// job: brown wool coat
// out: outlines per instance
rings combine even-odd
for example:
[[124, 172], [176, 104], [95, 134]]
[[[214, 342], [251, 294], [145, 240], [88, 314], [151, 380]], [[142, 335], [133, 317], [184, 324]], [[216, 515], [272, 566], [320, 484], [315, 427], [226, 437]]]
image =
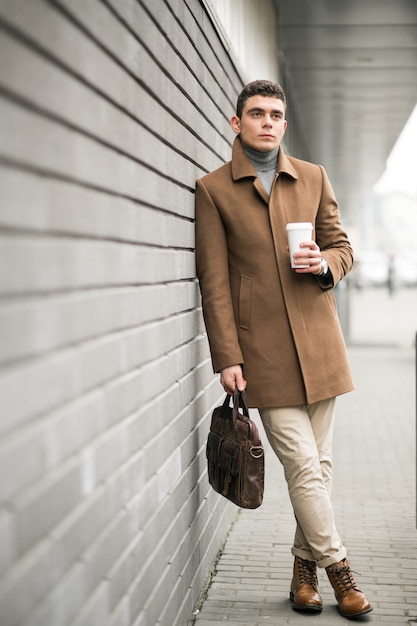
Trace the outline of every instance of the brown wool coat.
[[197, 181], [196, 192], [196, 263], [202, 298], [204, 316], [215, 373], [233, 364], [242, 364], [246, 382], [249, 407], [276, 407], [302, 405], [339, 395], [354, 389], [344, 341], [337, 314], [335, 299], [331, 288], [324, 288], [313, 274], [297, 274], [290, 267], [286, 229], [287, 222], [310, 221], [314, 226], [313, 235], [327, 261], [333, 277], [333, 287], [351, 269], [353, 258], [351, 247], [341, 223], [337, 202], [323, 167], [287, 156], [280, 147], [276, 178], [269, 199], [237, 136], [233, 148], [232, 161]]

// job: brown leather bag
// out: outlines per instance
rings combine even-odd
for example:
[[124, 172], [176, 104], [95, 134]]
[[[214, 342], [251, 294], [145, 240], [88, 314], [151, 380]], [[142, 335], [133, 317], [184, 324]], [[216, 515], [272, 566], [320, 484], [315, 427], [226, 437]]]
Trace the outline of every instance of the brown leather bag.
[[229, 406], [231, 396], [227, 395], [223, 405], [214, 409], [206, 449], [209, 482], [213, 489], [240, 507], [252, 509], [259, 507], [262, 503], [264, 490], [264, 451], [256, 424], [250, 419], [246, 401], [246, 393], [236, 391], [234, 395], [233, 408]]

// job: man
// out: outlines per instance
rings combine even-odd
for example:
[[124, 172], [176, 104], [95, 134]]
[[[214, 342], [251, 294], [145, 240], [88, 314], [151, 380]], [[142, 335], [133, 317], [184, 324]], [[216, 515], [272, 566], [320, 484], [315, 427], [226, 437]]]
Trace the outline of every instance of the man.
[[[331, 450], [335, 397], [354, 389], [332, 289], [352, 268], [352, 249], [342, 226], [334, 193], [323, 168], [285, 155], [280, 145], [287, 127], [285, 94], [279, 85], [266, 81], [254, 81], [246, 86], [238, 98], [236, 114], [230, 121], [236, 136], [231, 161], [196, 182], [196, 257], [205, 321], [214, 369], [227, 393], [246, 389], [249, 406], [258, 408], [270, 443], [282, 463], [297, 524], [292, 552], [295, 558], [290, 594], [293, 609], [320, 612], [322, 600], [318, 591], [317, 566], [325, 568], [334, 590], [340, 613], [349, 619], [372, 611], [370, 603], [356, 585], [341, 541], [335, 527], [330, 496], [332, 466]], [[291, 270], [286, 230], [288, 222], [313, 222], [313, 240], [303, 242], [301, 251], [294, 254], [296, 264], [308, 266]]]

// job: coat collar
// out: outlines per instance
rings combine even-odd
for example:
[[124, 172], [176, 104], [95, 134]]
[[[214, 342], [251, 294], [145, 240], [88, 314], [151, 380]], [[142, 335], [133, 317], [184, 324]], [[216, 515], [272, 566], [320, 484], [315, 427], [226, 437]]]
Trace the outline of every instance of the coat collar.
[[[238, 135], [234, 141], [232, 151], [232, 159], [231, 163], [232, 169], [232, 176], [234, 181], [247, 177], [256, 177], [257, 175], [255, 170], [246, 154]], [[279, 148], [278, 157], [277, 172], [280, 174], [285, 174], [297, 180], [298, 175], [291, 162], [284, 152], [282, 146]]]

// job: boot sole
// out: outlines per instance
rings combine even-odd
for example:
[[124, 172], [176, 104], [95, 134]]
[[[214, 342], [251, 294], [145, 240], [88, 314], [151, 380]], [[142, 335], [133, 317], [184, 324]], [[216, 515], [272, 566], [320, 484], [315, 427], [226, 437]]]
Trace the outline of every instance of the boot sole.
[[339, 607], [339, 612], [341, 615], [342, 616], [348, 619], [354, 619], [360, 617], [361, 617], [366, 614], [371, 612], [373, 610], [372, 606], [371, 608], [365, 610], [354, 614], [345, 613], [340, 610], [340, 608]]
[[290, 594], [290, 599], [292, 606], [293, 609], [297, 611], [319, 612], [323, 611], [322, 610], [322, 606], [306, 604], [305, 605], [301, 605], [294, 603], [294, 595], [291, 591]]

